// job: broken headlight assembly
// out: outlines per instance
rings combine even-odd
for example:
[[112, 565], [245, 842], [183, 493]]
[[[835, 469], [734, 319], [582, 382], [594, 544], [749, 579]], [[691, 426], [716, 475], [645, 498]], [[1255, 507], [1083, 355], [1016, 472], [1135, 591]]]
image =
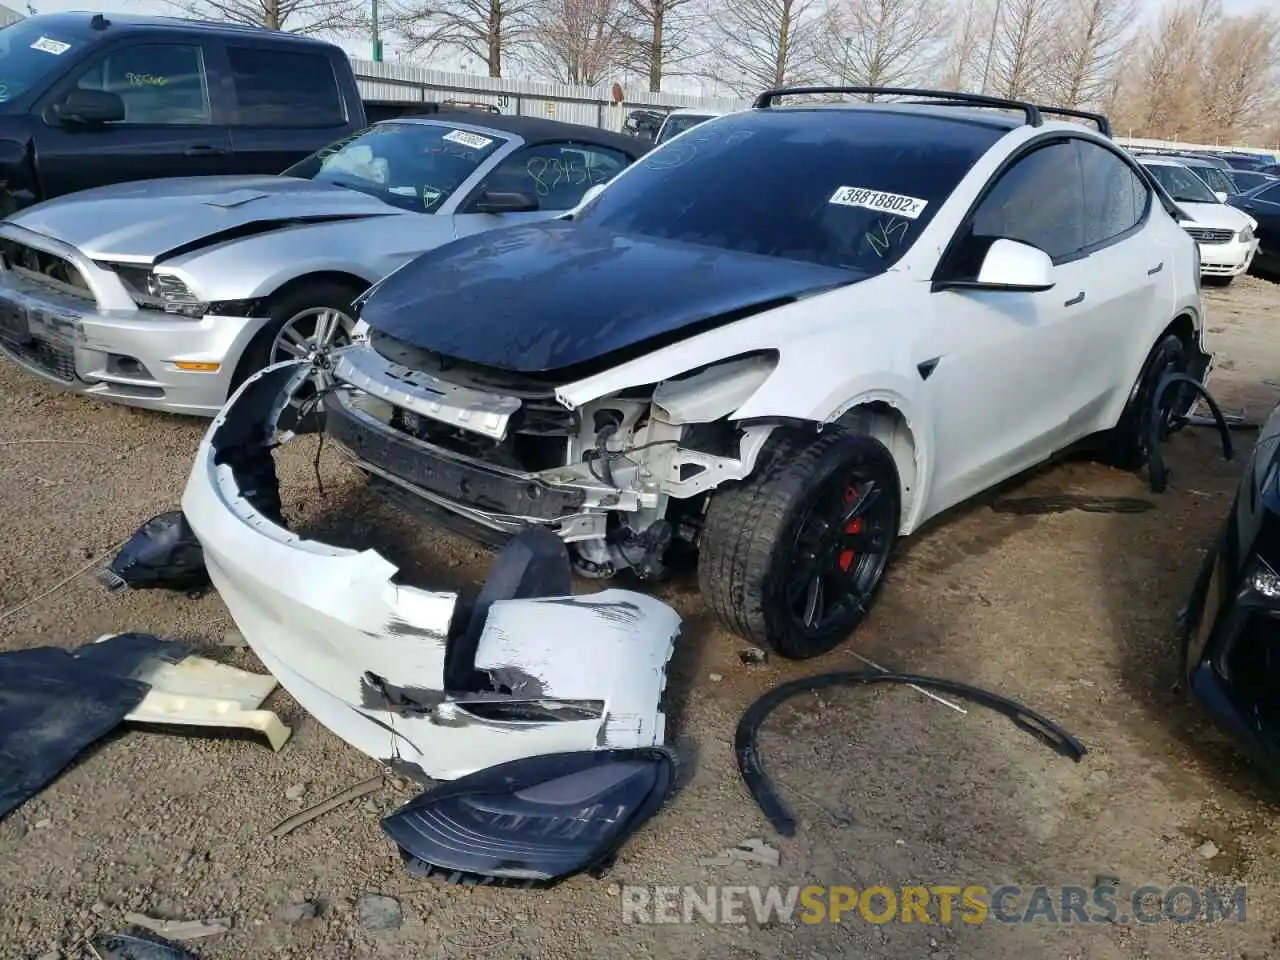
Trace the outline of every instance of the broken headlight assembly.
[[1255, 557], [1248, 583], [1252, 590], [1263, 598], [1280, 603], [1280, 577], [1270, 565], [1260, 557]]
[[674, 763], [669, 752], [658, 747], [557, 753], [524, 758], [484, 769], [426, 792], [382, 820], [383, 831], [396, 843], [411, 872], [456, 883], [519, 886], [547, 886], [577, 873], [605, 868], [624, 841], [661, 807], [674, 783]]
[[142, 267], [107, 264], [120, 278], [130, 296], [140, 308], [198, 320], [208, 312], [210, 304], [202, 300], [177, 276]]

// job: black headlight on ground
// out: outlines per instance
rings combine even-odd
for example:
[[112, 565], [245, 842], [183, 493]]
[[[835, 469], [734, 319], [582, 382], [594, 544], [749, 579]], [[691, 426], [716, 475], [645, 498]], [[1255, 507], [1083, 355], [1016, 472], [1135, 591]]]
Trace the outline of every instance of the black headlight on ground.
[[398, 845], [412, 872], [458, 882], [545, 885], [606, 863], [627, 837], [660, 808], [674, 781], [674, 765], [669, 752], [656, 748], [575, 752], [537, 756], [494, 766], [428, 791], [381, 821], [384, 832]]

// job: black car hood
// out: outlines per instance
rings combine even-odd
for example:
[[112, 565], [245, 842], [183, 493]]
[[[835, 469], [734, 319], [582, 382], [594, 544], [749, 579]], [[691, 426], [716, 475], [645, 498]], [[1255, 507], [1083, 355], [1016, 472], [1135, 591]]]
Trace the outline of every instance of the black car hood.
[[420, 256], [382, 281], [360, 312], [371, 329], [408, 345], [479, 365], [530, 374], [562, 370], [632, 349], [651, 349], [799, 295], [867, 278], [866, 273], [619, 232], [559, 220], [497, 230], [459, 240]]

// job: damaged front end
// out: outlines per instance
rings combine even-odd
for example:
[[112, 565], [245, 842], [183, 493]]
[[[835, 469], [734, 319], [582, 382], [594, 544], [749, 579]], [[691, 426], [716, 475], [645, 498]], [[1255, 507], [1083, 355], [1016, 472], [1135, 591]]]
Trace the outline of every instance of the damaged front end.
[[570, 546], [576, 571], [586, 576], [607, 577], [627, 568], [644, 580], [664, 574], [663, 560], [674, 541], [696, 544], [706, 495], [721, 483], [747, 477], [774, 426], [734, 423], [727, 416], [746, 401], [774, 371], [778, 355], [768, 351], [737, 357], [651, 385], [572, 405], [554, 380], [474, 366], [399, 342], [375, 331], [370, 342], [341, 351], [334, 357], [333, 382], [324, 399], [325, 430], [382, 492], [491, 546], [531, 526], [549, 529]]
[[1280, 665], [1280, 501], [1280, 410], [1278, 406], [1263, 426], [1228, 517], [1204, 560], [1190, 597], [1180, 616], [1184, 645], [1184, 670], [1189, 691], [1207, 707], [1275, 777], [1280, 777]]
[[[201, 544], [209, 574], [250, 647], [295, 699], [337, 735], [376, 759], [407, 763], [433, 779], [451, 779], [522, 757], [573, 751], [660, 746], [665, 722], [659, 705], [680, 620], [669, 606], [641, 594], [620, 590], [570, 597], [568, 558], [560, 539], [534, 528], [504, 550], [468, 616], [460, 615], [457, 594], [427, 590], [398, 582], [396, 567], [375, 551], [337, 548], [290, 532], [284, 521], [272, 450], [291, 435], [279, 428], [297, 413], [290, 403], [316, 371], [303, 361], [273, 366], [247, 381], [217, 417], [202, 441], [183, 498], [182, 509]], [[335, 409], [360, 410], [350, 399]]]

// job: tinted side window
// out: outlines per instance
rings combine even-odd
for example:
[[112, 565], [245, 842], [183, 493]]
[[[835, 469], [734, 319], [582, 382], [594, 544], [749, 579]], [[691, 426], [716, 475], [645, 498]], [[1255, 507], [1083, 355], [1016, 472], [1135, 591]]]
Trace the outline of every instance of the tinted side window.
[[271, 49], [229, 46], [227, 50], [235, 93], [239, 108], [239, 125], [273, 127], [312, 127], [339, 126], [346, 122], [346, 113], [330, 59], [321, 55]]
[[540, 209], [546, 211], [564, 211], [575, 207], [590, 186], [607, 182], [628, 165], [629, 159], [620, 152], [605, 147], [567, 143], [551, 143], [525, 148], [504, 159], [482, 184], [483, 191], [521, 193], [537, 200]]
[[1259, 199], [1265, 201], [1273, 203], [1280, 203], [1280, 182], [1266, 189], [1255, 195], [1255, 199]]
[[1083, 179], [1085, 210], [1085, 244], [1090, 247], [1108, 242], [1136, 226], [1146, 213], [1149, 193], [1146, 186], [1126, 162], [1108, 149], [1083, 140], [1076, 140]]
[[201, 48], [193, 45], [163, 44], [143, 44], [114, 50], [95, 60], [77, 80], [77, 88], [105, 91], [118, 95], [125, 104], [125, 123], [158, 124], [208, 124], [212, 121], [207, 79]]
[[1004, 172], [973, 214], [971, 225], [971, 237], [986, 239], [1010, 239], [1036, 246], [1058, 261], [1078, 253], [1085, 245], [1085, 213], [1080, 164], [1074, 142], [1061, 142], [1042, 147], [1023, 157]]

